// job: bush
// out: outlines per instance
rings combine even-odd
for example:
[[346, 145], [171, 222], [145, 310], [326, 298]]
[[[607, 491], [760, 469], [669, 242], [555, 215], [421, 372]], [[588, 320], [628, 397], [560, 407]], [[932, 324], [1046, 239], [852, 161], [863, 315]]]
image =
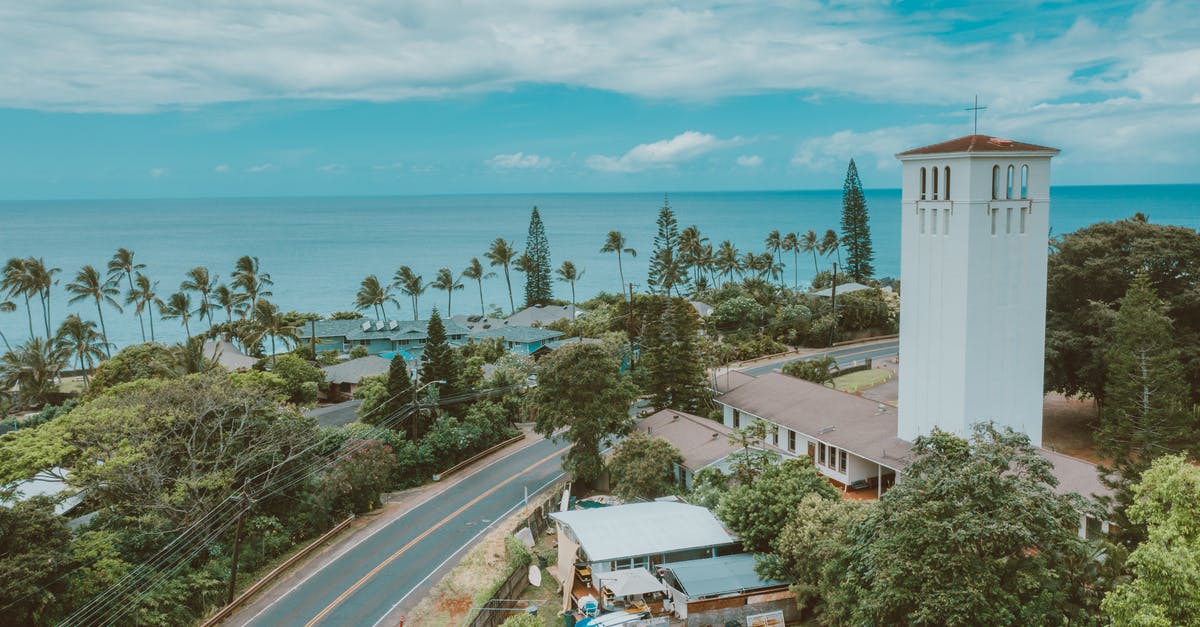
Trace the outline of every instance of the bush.
[[319, 352], [316, 361], [323, 366], [335, 365], [341, 362], [338, 351], [333, 350], [327, 350]]
[[522, 568], [527, 568], [533, 562], [533, 555], [529, 548], [512, 534], [505, 536], [505, 545], [509, 568], [510, 572]]
[[723, 302], [715, 307], [710, 317], [715, 328], [723, 332], [752, 329], [763, 325], [766, 315], [766, 309], [754, 299], [747, 296], [738, 296]]
[[315, 402], [320, 385], [324, 383], [325, 375], [321, 369], [293, 354], [285, 354], [277, 358], [271, 372], [283, 380], [289, 399], [292, 403], [303, 404]]
[[370, 353], [367, 347], [360, 345], [358, 346], [354, 346], [350, 351], [349, 356], [351, 359], [355, 359], [369, 356]]
[[829, 356], [805, 360], [799, 360], [790, 362], [784, 365], [782, 370], [784, 374], [819, 384], [826, 384], [831, 382], [836, 375], [837, 366], [835, 358]]

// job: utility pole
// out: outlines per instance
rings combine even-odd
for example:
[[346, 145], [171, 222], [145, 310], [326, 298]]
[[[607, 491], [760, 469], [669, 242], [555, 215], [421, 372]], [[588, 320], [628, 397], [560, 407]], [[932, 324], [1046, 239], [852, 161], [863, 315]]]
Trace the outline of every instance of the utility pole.
[[238, 566], [242, 536], [244, 525], [245, 515], [249, 508], [250, 500], [244, 492], [240, 498], [245, 500], [244, 509], [239, 513], [238, 522], [235, 534], [234, 546], [232, 555], [231, 570], [229, 582], [227, 604], [232, 604], [234, 599]]
[[836, 339], [837, 320], [836, 303], [837, 266], [836, 262], [832, 263], [831, 293], [832, 325], [831, 324], [830, 345], [832, 346]]
[[633, 293], [634, 285], [631, 281], [629, 284], [629, 308], [628, 323], [629, 355], [630, 371], [634, 371], [634, 306]]

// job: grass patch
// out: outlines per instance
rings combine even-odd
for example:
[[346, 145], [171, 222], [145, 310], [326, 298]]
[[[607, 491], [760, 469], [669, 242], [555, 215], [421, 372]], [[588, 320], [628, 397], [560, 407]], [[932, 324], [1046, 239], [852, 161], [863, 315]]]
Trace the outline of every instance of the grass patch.
[[833, 381], [834, 387], [839, 390], [852, 393], [862, 389], [870, 388], [881, 384], [893, 378], [895, 371], [889, 368], [873, 368], [837, 377]]

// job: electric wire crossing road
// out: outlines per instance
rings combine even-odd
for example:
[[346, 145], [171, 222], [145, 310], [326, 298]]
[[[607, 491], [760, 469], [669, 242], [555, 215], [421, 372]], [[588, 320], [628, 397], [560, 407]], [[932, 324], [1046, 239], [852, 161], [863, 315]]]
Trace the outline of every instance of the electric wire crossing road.
[[237, 625], [379, 625], [406, 602], [415, 604], [422, 596], [415, 593], [428, 587], [436, 573], [467, 546], [523, 503], [527, 487], [530, 497], [563, 476], [561, 457], [569, 446], [562, 442], [548, 439], [531, 444], [470, 475], [396, 519], [373, 531], [323, 566], [310, 573], [252, 616], [247, 610], [230, 622]]

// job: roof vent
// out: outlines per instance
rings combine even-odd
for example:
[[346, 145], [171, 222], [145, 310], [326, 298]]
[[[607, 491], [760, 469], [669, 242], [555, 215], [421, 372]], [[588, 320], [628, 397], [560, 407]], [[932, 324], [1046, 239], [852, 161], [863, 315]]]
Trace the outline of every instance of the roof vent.
[[369, 321], [364, 321], [361, 325], [361, 329], [364, 331], [369, 331], [371, 328], [371, 322]]
[[390, 320], [388, 324], [388, 328], [391, 330], [395, 330], [399, 327], [398, 321], [394, 320]]
[[823, 435], [830, 432], [835, 431], [836, 428], [833, 426], [827, 426], [822, 428], [818, 431], [818, 435]]
[[712, 432], [712, 439], [714, 439], [714, 440], [720, 437], [720, 435], [718, 432], [714, 432], [713, 434]]
[[376, 321], [375, 324], [375, 329], [379, 331], [385, 330], [384, 329], [386, 324], [382, 321]]

